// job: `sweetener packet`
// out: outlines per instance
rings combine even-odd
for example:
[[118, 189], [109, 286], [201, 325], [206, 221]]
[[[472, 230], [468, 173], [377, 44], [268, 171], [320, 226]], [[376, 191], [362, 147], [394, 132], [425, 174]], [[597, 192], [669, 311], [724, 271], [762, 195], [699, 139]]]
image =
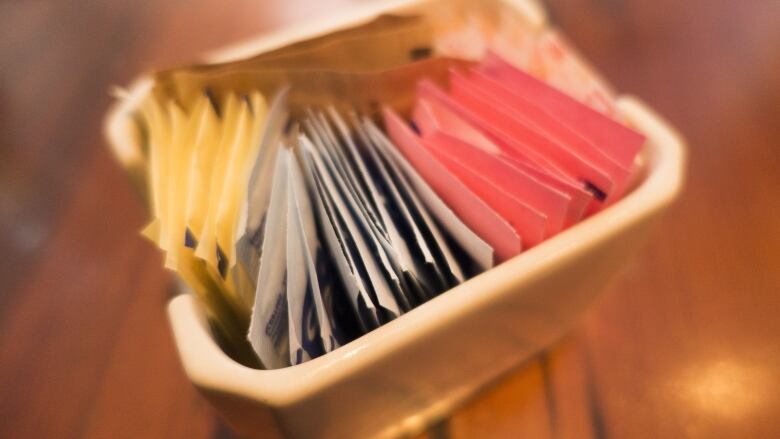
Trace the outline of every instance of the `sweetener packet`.
[[[393, 213], [392, 201], [386, 191], [378, 170], [366, 155], [368, 154], [365, 134], [360, 131], [360, 127], [354, 124], [350, 127], [332, 106], [328, 112], [328, 119], [336, 129], [340, 141], [334, 144], [346, 168], [352, 168], [352, 173], [366, 189], [366, 199], [361, 201], [373, 207], [377, 213], [375, 218], [377, 226], [373, 228], [386, 253], [395, 273], [392, 279], [396, 279], [400, 294], [399, 303], [404, 307], [408, 304], [410, 309], [429, 299], [432, 294], [432, 285], [423, 283], [410, 256], [408, 243], [403, 241], [403, 231], [399, 228], [398, 219]], [[367, 223], [371, 224], [370, 219], [366, 218]]]
[[[358, 199], [360, 207], [364, 210], [364, 214], [373, 224], [377, 233], [389, 244], [389, 237], [387, 228], [380, 218], [379, 209], [374, 198], [370, 193], [372, 189], [370, 176], [364, 162], [360, 159], [354, 136], [349, 127], [335, 108], [331, 106], [327, 108], [328, 119], [322, 114], [318, 114], [320, 123], [331, 136], [331, 142], [334, 146], [333, 150], [347, 181], [354, 191], [354, 196]], [[334, 131], [329, 129], [331, 123], [335, 127]]]
[[[410, 60], [408, 51], [415, 46], [415, 42], [424, 45], [432, 39], [430, 25], [419, 15], [384, 14], [366, 23], [301, 41], [243, 59], [212, 63], [181, 66], [157, 72], [156, 77], [164, 81], [175, 81], [177, 73], [182, 71], [204, 73], [212, 75], [235, 71], [268, 68], [326, 68], [336, 70], [347, 70], [354, 66], [364, 65], [363, 70], [373, 70], [387, 68], [388, 64], [396, 65]], [[380, 62], [386, 67], [379, 67]], [[401, 38], [400, 44], [395, 43]]]
[[493, 53], [488, 53], [478, 67], [480, 71], [502, 82], [531, 101], [557, 119], [582, 135], [599, 147], [625, 167], [630, 168], [645, 142], [645, 137], [641, 134], [600, 112], [580, 102], [557, 89], [511, 65]]
[[176, 81], [157, 81], [152, 90], [153, 94], [162, 98], [177, 100], [186, 111], [192, 106], [205, 89], [218, 101], [222, 102], [229, 94], [242, 94], [257, 91], [266, 96], [272, 96], [283, 87], [289, 86], [288, 107], [293, 116], [305, 116], [305, 110], [312, 107], [323, 108], [331, 105], [341, 110], [357, 109], [362, 112], [377, 111], [377, 103], [383, 103], [399, 109], [411, 109], [414, 97], [414, 85], [423, 77], [444, 82], [450, 67], [470, 67], [473, 63], [451, 58], [432, 57], [393, 68], [373, 71], [347, 72], [325, 69], [273, 69], [232, 71], [215, 75], [190, 71], [179, 72]]
[[143, 103], [142, 108], [148, 134], [148, 150], [149, 162], [148, 167], [149, 183], [148, 188], [152, 214], [152, 221], [146, 227], [142, 233], [148, 238], [159, 245], [162, 250], [166, 250], [168, 243], [166, 222], [168, 218], [167, 213], [168, 205], [165, 198], [168, 194], [167, 185], [169, 180], [165, 177], [168, 166], [170, 153], [171, 133], [170, 117], [163, 100], [151, 97]]
[[[243, 313], [242, 304], [229, 291], [204, 261], [194, 256], [187, 223], [189, 182], [195, 178], [191, 166], [202, 153], [202, 149], [219, 128], [209, 116], [213, 115], [206, 99], [200, 99], [192, 113], [187, 114], [174, 102], [149, 99], [143, 105], [142, 112], [147, 125], [149, 144], [149, 197], [155, 217], [142, 233], [165, 251], [165, 266], [176, 271], [180, 277], [200, 299], [205, 306], [206, 312], [215, 322], [214, 327], [230, 353], [251, 363], [251, 358], [243, 340], [248, 320]], [[199, 124], [205, 121], [204, 127]]]
[[436, 193], [469, 228], [474, 230], [481, 239], [494, 249], [497, 261], [504, 261], [520, 253], [522, 246], [521, 238], [511, 225], [453, 175], [427, 151], [421, 140], [401, 118], [392, 110], [386, 107], [383, 110], [385, 126], [391, 138], [398, 149]]
[[423, 80], [418, 85], [418, 97], [440, 103], [453, 111], [460, 117], [476, 127], [502, 149], [505, 153], [517, 161], [561, 179], [565, 179], [572, 182], [576, 182], [561, 166], [518, 140], [505, 130], [496, 128], [490, 119], [484, 117], [474, 110], [456, 101], [441, 88], [431, 81]]
[[384, 271], [382, 262], [378, 260], [377, 247], [373, 246], [367, 231], [356, 214], [356, 210], [345, 197], [345, 193], [341, 191], [333, 175], [329, 170], [322, 155], [312, 143], [303, 143], [304, 148], [309, 153], [327, 192], [331, 197], [334, 206], [342, 219], [348, 234], [347, 245], [353, 247], [351, 251], [353, 255], [357, 255], [356, 261], [358, 267], [363, 269], [368, 280], [368, 289], [369, 295], [378, 310], [378, 314], [381, 324], [397, 318], [402, 312]]
[[429, 265], [432, 261], [432, 257], [421, 235], [419, 230], [413, 222], [407, 207], [401, 199], [383, 163], [379, 161], [370, 136], [365, 130], [360, 121], [353, 114], [353, 124], [360, 140], [363, 153], [360, 158], [368, 169], [370, 169], [372, 192], [380, 209], [381, 217], [389, 229], [390, 242], [398, 257], [399, 262], [411, 288], [417, 293], [420, 303], [429, 300], [443, 287]]
[[479, 114], [478, 121], [489, 121], [490, 128], [485, 124], [481, 125], [485, 131], [491, 133], [504, 132], [516, 140], [511, 145], [521, 150], [527, 155], [537, 154], [554, 163], [572, 179], [593, 188], [597, 194], [604, 194], [605, 198], [613, 194], [616, 185], [612, 177], [601, 168], [589, 160], [576, 150], [548, 135], [527, 120], [501, 95], [497, 96], [488, 94], [479, 88], [472, 86], [459, 72], [452, 72], [450, 95], [453, 100]]
[[[183, 219], [185, 195], [183, 193], [187, 177], [186, 173], [191, 154], [194, 141], [193, 136], [194, 131], [188, 130], [192, 125], [192, 120], [176, 103], [169, 103], [168, 110], [171, 126], [170, 144], [166, 146], [169, 156], [169, 167], [163, 178], [167, 178], [167, 194], [165, 194], [167, 209], [166, 234], [168, 241], [161, 247], [167, 249], [165, 256], [165, 267], [174, 270], [179, 266], [179, 255], [183, 251], [185, 231]], [[198, 103], [202, 106], [202, 100]]]
[[[232, 268], [235, 262], [235, 244], [237, 240], [237, 230], [241, 212], [240, 201], [246, 188], [250, 168], [247, 164], [253, 162], [258, 138], [265, 115], [265, 101], [258, 93], [240, 97], [232, 94], [228, 96], [222, 113], [223, 121], [218, 139], [207, 192], [197, 195], [206, 199], [205, 203], [207, 207], [202, 222], [203, 226], [199, 235], [183, 233], [178, 239], [189, 247], [194, 247], [196, 256], [206, 261], [206, 268], [212, 277], [235, 305], [248, 315], [252, 303], [253, 295], [245, 287], [241, 294], [232, 272]], [[176, 219], [174, 212], [169, 212], [170, 219]], [[249, 283], [240, 277], [241, 285]], [[177, 158], [185, 163], [189, 161], [185, 158]]]
[[273, 181], [266, 225], [266, 238], [262, 244], [262, 253], [253, 308], [247, 337], [263, 366], [268, 369], [280, 368], [290, 364], [289, 324], [290, 325], [288, 306], [287, 283], [294, 279], [289, 278], [289, 267], [287, 258], [288, 198], [287, 156], [289, 152], [281, 146], [273, 171]]
[[258, 142], [258, 150], [251, 168], [237, 226], [238, 234], [235, 246], [236, 268], [233, 277], [240, 279], [245, 278], [250, 281], [246, 284], [237, 281], [242, 296], [246, 296], [247, 291], [254, 297], [265, 229], [265, 225], [270, 198], [274, 166], [283, 136], [284, 128], [288, 121], [287, 100], [288, 88], [283, 88], [273, 99], [264, 122]]
[[[421, 97], [417, 102], [428, 104], [430, 108], [442, 109], [438, 112], [438, 116], [447, 118], [447, 122], [442, 122], [440, 131], [446, 130], [446, 136], [459, 140], [499, 159], [540, 182], [540, 183], [565, 194], [571, 199], [567, 210], [565, 224], [567, 226], [574, 224], [582, 218], [586, 207], [592, 200], [592, 195], [579, 185], [553, 174], [544, 171], [538, 167], [527, 162], [518, 160], [507, 153], [479, 130], [453, 112], [449, 111], [447, 106], [436, 101]], [[428, 133], [438, 138], [438, 134], [432, 134], [435, 130], [428, 125], [431, 121], [420, 111], [415, 111], [415, 117], [419, 117], [420, 128], [424, 135]], [[453, 116], [448, 118], [447, 112]], [[537, 208], [544, 211], [542, 207]]]
[[550, 137], [578, 152], [589, 161], [609, 174], [611, 178], [621, 190], [615, 190], [621, 192], [631, 172], [633, 163], [622, 163], [582, 135], [539, 107], [535, 103], [501, 82], [476, 69], [470, 69], [468, 76], [461, 74], [453, 75], [452, 80], [453, 89], [466, 86], [475, 88], [491, 96], [495, 99], [503, 99], [523, 118], [530, 124]]
[[436, 276], [440, 281], [443, 289], [462, 283], [465, 279], [464, 273], [448, 242], [412, 187], [408, 180], [388, 151], [393, 148], [392, 143], [370, 118], [363, 118], [362, 124], [371, 141], [367, 144], [373, 149], [375, 160], [380, 160], [386, 168], [386, 172], [397, 194], [403, 199], [404, 208], [417, 231], [414, 236], [420, 236], [421, 251], [426, 262], [434, 271]]
[[449, 170], [449, 172], [464, 184], [512, 226], [519, 236], [521, 236], [526, 247], [532, 247], [543, 241], [545, 237], [546, 223], [547, 219], [544, 214], [532, 208], [497, 186], [462, 162], [455, 158], [446, 151], [438, 148], [423, 139], [423, 144], [436, 159]]
[[[447, 204], [426, 181], [398, 149], [395, 144], [380, 143], [379, 147], [392, 161], [400, 170], [409, 185], [417, 195], [421, 203], [438, 222], [448, 235], [468, 256], [470, 260], [478, 267], [479, 271], [483, 271], [493, 267], [494, 263], [494, 249], [468, 226]], [[382, 111], [390, 112], [390, 108]]]
[[294, 154], [287, 154], [288, 197], [287, 262], [289, 276], [287, 286], [288, 315], [291, 364], [298, 364], [333, 350], [345, 341], [332, 309], [333, 304], [334, 284], [327, 261], [323, 257], [304, 179]]
[[370, 284], [351, 238], [347, 233], [346, 226], [329, 193], [320, 174], [320, 170], [315, 164], [313, 156], [315, 148], [304, 134], [299, 137], [300, 154], [302, 158], [304, 174], [315, 201], [317, 215], [327, 248], [349, 298], [362, 332], [366, 332], [380, 325], [377, 307], [369, 293]]
[[208, 211], [208, 193], [219, 144], [219, 137], [221, 133], [221, 121], [214, 104], [204, 92], [200, 98], [193, 115], [192, 120], [196, 126], [191, 128], [196, 133], [193, 146], [193, 152], [188, 163], [187, 179], [184, 184], [187, 191], [185, 198], [186, 202], [184, 210], [185, 237], [184, 241], [185, 246], [193, 250], [197, 247], [197, 237], [202, 235]]
[[[415, 108], [413, 119], [425, 139], [429, 140], [429, 144], [452, 156], [491, 183], [542, 213], [547, 217], [545, 237], [551, 236], [563, 229], [571, 200], [569, 195], [548, 185], [512, 164], [497, 146], [481, 135], [477, 130], [446, 108], [437, 103], [421, 99]], [[468, 142], [469, 139], [483, 147]]]
[[352, 168], [355, 178], [366, 190], [366, 196], [363, 202], [373, 207], [379, 228], [384, 231], [384, 241], [388, 247], [388, 252], [393, 255], [392, 260], [400, 276], [402, 289], [407, 300], [415, 306], [429, 299], [437, 288], [424, 278], [418, 268], [418, 263], [412, 257], [410, 248], [413, 244], [410, 236], [403, 237], [404, 231], [398, 223], [399, 219], [393, 212], [398, 212], [386, 190], [388, 183], [382, 179], [381, 172], [374, 161], [367, 157], [370, 140], [353, 114], [352, 121], [352, 130], [336, 109], [331, 106], [328, 110], [329, 119], [336, 128], [341, 142], [340, 154], [347, 168]]
[[218, 146], [208, 191], [208, 198], [206, 215], [201, 235], [197, 237], [198, 241], [195, 253], [198, 257], [206, 261], [209, 268], [216, 273], [215, 277], [219, 278], [223, 276], [225, 266], [220, 267], [220, 261], [224, 260], [222, 252], [217, 250], [217, 221], [219, 200], [226, 182], [226, 177], [230, 159], [231, 150], [237, 146], [237, 139], [244, 134], [239, 128], [243, 123], [245, 127], [247, 114], [245, 104], [236, 94], [229, 94], [226, 98], [223, 108], [222, 119], [222, 130], [220, 134]]
[[267, 116], [267, 105], [264, 97], [255, 91], [254, 93], [242, 96], [242, 113], [226, 165], [225, 178], [217, 207], [216, 227], [217, 239], [217, 244], [223, 251], [227, 260], [227, 269], [230, 270], [236, 263], [236, 244], [243, 232], [243, 221], [242, 216], [246, 210], [246, 204], [253, 165], [257, 159]]
[[[417, 20], [395, 28], [370, 32], [363, 35], [334, 42], [314, 48], [276, 56], [266, 56], [261, 59], [255, 59], [250, 62], [240, 62], [226, 65], [217, 69], [211, 68], [209, 73], [221, 73], [240, 70], [247, 70], [259, 72], [268, 69], [320, 69], [347, 72], [375, 71], [392, 68], [430, 56], [432, 52], [428, 48], [432, 39], [432, 29], [428, 23]], [[173, 71], [174, 79], [177, 73]]]
[[316, 114], [313, 120], [306, 120], [305, 124], [322, 161], [348, 208], [363, 239], [369, 250], [376, 258], [377, 265], [399, 307], [404, 311], [408, 311], [414, 303], [414, 298], [409, 296], [401, 272], [396, 251], [381, 233], [374, 222], [365, 214], [365, 208], [348, 183], [347, 172], [339, 166], [340, 161], [336, 152], [340, 147], [336, 145], [336, 141], [330, 128], [325, 120], [317, 120], [321, 114]]

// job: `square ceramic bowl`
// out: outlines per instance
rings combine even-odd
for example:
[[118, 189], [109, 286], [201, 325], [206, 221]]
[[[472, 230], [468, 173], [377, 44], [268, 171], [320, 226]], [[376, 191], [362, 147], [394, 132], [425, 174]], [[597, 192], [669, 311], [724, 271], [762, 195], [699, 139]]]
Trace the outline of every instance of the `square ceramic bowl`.
[[[383, 437], [413, 434], [449, 412], [470, 395], [563, 336], [594, 303], [608, 281], [638, 247], [657, 218], [677, 196], [683, 181], [685, 154], [683, 141], [666, 123], [636, 98], [621, 96], [616, 105], [623, 118], [649, 138], [643, 156], [646, 172], [633, 190], [621, 201], [528, 251], [460, 285], [391, 322], [330, 353], [303, 364], [276, 370], [255, 370], [237, 363], [224, 354], [213, 340], [201, 306], [193, 295], [183, 294], [171, 300], [168, 309], [178, 351], [188, 377], [241, 437], [267, 437], [273, 430], [292, 437]], [[209, 59], [221, 61], [245, 57], [368, 20], [381, 12], [424, 5], [425, 1], [370, 2], [348, 13], [286, 29], [218, 53]], [[119, 159], [131, 170], [139, 158], [127, 119], [148, 90], [150, 80], [142, 78], [110, 113], [107, 123], [108, 136]], [[546, 26], [545, 13], [531, 0], [514, 0], [503, 4], [535, 26]]]

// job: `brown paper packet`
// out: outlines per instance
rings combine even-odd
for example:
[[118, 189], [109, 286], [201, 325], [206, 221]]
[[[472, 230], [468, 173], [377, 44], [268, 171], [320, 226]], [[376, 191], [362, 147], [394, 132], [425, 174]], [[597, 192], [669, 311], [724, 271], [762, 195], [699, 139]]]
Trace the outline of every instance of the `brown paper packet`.
[[318, 69], [292, 70], [270, 69], [238, 71], [217, 75], [202, 74], [195, 72], [180, 72], [176, 81], [158, 82], [152, 92], [157, 99], [172, 99], [178, 101], [185, 108], [189, 108], [206, 89], [217, 103], [222, 102], [231, 93], [244, 94], [258, 91], [265, 96], [271, 96], [284, 86], [290, 85], [289, 104], [293, 117], [301, 115], [301, 111], [308, 107], [325, 107], [330, 105], [343, 109], [353, 108], [364, 113], [374, 113], [379, 104], [387, 105], [402, 113], [408, 112], [414, 99], [416, 83], [424, 77], [445, 85], [449, 69], [470, 67], [471, 62], [456, 59], [436, 57], [407, 64], [393, 69], [369, 72], [344, 72]]
[[[365, 54], [360, 51], [353, 51], [348, 47], [356, 45], [360, 46], [362, 41], [380, 41], [380, 48], [387, 36], [391, 35], [396, 36], [406, 34], [411, 38], [432, 37], [430, 24], [418, 16], [381, 15], [367, 23], [347, 28], [287, 45], [280, 48], [259, 54], [248, 58], [219, 63], [204, 63], [188, 65], [162, 70], [155, 75], [159, 78], [165, 78], [180, 71], [186, 71], [208, 73], [214, 74], [234, 70], [239, 70], [268, 67], [270, 62], [284, 60], [285, 63], [296, 62], [305, 64], [306, 58], [312, 55], [323, 58], [318, 52], [325, 51], [330, 56], [337, 52], [350, 52], [358, 58]], [[297, 67], [307, 67], [316, 66], [316, 63], [310, 66], [302, 65]]]

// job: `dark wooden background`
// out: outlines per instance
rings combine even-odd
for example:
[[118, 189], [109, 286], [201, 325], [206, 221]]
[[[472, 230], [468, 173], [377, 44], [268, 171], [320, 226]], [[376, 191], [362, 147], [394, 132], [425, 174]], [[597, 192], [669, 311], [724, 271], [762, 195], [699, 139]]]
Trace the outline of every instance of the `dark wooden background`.
[[[625, 438], [658, 437], [780, 438], [780, 33], [780, 0], [555, 0], [549, 2], [550, 15], [618, 88], [641, 96], [677, 126], [690, 142], [690, 177], [683, 196], [638, 257], [629, 263], [599, 307], [568, 338], [471, 402], [429, 433], [437, 437]], [[177, 360], [163, 309], [171, 282], [158, 253], [137, 235], [145, 215], [127, 180], [108, 153], [100, 130], [111, 84], [125, 84], [140, 71], [188, 60], [202, 51], [350, 3], [344, 0], [199, 0], [3, 1], [0, 11], [0, 436], [11, 438], [139, 438], [189, 438], [231, 437], [212, 411], [187, 382]]]

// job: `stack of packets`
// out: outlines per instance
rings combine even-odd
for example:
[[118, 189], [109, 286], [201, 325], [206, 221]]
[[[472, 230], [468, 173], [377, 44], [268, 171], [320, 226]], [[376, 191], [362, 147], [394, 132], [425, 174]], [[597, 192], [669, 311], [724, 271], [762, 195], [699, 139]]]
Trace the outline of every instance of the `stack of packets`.
[[297, 364], [322, 355], [394, 319], [477, 274], [521, 253], [608, 206], [625, 194], [637, 173], [635, 161], [646, 139], [614, 117], [612, 93], [554, 32], [535, 32], [508, 24], [503, 32], [484, 32], [478, 21], [467, 20], [459, 26], [413, 17], [384, 15], [371, 22], [237, 62], [179, 68], [155, 74], [149, 92], [134, 117], [142, 150], [142, 169], [153, 219], [143, 233], [165, 252], [165, 266], [175, 271], [201, 300], [226, 351], [244, 363], [270, 369]]

